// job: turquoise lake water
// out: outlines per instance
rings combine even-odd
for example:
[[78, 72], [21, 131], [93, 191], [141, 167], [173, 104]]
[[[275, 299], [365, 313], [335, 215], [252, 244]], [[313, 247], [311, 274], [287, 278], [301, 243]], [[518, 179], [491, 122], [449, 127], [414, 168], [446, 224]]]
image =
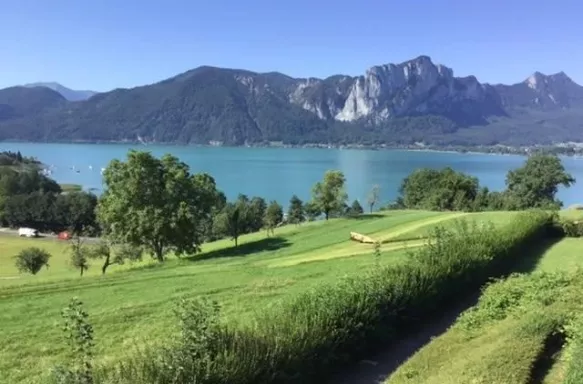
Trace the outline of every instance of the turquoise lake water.
[[[114, 144], [75, 144], [1, 143], [0, 150], [20, 150], [23, 155], [36, 157], [44, 163], [54, 167], [52, 177], [60, 183], [74, 183], [83, 185], [87, 189], [102, 190], [101, 168], [114, 158], [123, 159], [130, 148], [150, 151], [157, 156], [170, 152], [189, 165], [194, 172], [207, 172], [215, 178], [219, 188], [223, 190], [229, 199], [235, 198], [239, 193], [276, 200], [286, 207], [290, 197], [294, 194], [305, 200], [309, 199], [312, 185], [321, 179], [326, 170], [335, 169], [341, 170], [347, 178], [347, 190], [350, 200], [357, 199], [363, 204], [372, 185], [379, 183], [383, 202], [394, 200], [398, 193], [398, 188], [403, 178], [416, 168], [425, 167], [440, 168], [448, 166], [478, 177], [481, 183], [493, 190], [504, 189], [505, 177], [508, 170], [520, 167], [526, 158], [519, 156], [445, 153], [386, 150], [292, 149], [282, 148], [241, 148], [178, 146], [146, 146]], [[576, 184], [568, 189], [561, 189], [559, 196], [566, 206], [583, 201], [580, 185]], [[583, 185], [583, 159], [564, 158], [563, 162], [568, 171]]]

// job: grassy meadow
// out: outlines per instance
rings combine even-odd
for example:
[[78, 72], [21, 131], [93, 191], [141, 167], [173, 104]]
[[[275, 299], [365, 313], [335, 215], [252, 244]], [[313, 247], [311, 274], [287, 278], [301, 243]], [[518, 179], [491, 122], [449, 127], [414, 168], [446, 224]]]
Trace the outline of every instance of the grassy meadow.
[[[564, 329], [572, 322], [578, 320], [583, 309], [583, 271], [582, 238], [564, 238], [548, 248], [536, 262], [534, 271], [524, 274], [518, 274], [491, 284], [484, 290], [477, 304], [461, 314], [453, 325], [444, 333], [434, 339], [418, 351], [385, 380], [386, 384], [418, 383], [423, 384], [474, 384], [489, 383], [512, 384], [568, 384], [580, 382], [567, 379], [566, 374], [570, 367], [580, 367], [580, 360], [575, 361], [570, 353], [565, 353], [565, 340], [569, 338]], [[581, 211], [563, 211], [562, 216], [574, 219], [582, 218]], [[579, 323], [578, 332], [583, 332], [583, 323]]]
[[[11, 383], [36, 383], [67, 353], [60, 327], [60, 311], [72, 296], [78, 296], [85, 304], [95, 329], [99, 362], [115, 361], [127, 354], [128, 349], [143, 342], [161, 342], [175, 330], [175, 319], [170, 311], [176, 299], [184, 295], [204, 295], [220, 301], [227, 320], [244, 323], [255, 311], [323, 283], [333, 283], [372, 268], [377, 264], [396, 265], [407, 262], [409, 249], [424, 245], [429, 230], [437, 225], [452, 225], [456, 218], [465, 217], [472, 221], [503, 224], [512, 218], [513, 213], [500, 212], [469, 214], [416, 211], [392, 211], [386, 213], [308, 223], [280, 228], [270, 238], [263, 232], [241, 236], [237, 249], [229, 239], [203, 245], [202, 253], [186, 259], [169, 258], [163, 265], [150, 260], [139, 263], [110, 267], [105, 276], [101, 275], [99, 259], [93, 262], [83, 278], [68, 263], [68, 243], [54, 239], [28, 239], [7, 235], [0, 236], [0, 322], [2, 329], [0, 336], [0, 377]], [[41, 270], [36, 276], [19, 274], [14, 265], [13, 255], [28, 246], [38, 246], [51, 252], [50, 268]], [[373, 255], [373, 246], [349, 241], [350, 231], [363, 233], [383, 242], [379, 260]]]

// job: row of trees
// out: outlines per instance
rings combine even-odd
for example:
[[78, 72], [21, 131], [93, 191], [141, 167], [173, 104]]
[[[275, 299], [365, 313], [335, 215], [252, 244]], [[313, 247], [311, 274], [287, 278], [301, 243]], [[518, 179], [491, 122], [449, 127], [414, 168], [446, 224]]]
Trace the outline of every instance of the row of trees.
[[76, 192], [63, 193], [60, 186], [53, 180], [41, 174], [36, 167], [28, 168], [20, 168], [0, 167], [0, 223], [4, 226], [14, 227], [25, 226], [33, 227], [43, 231], [50, 231], [55, 232], [69, 229], [76, 233], [99, 234], [99, 228], [96, 222], [95, 210], [97, 205], [97, 197], [90, 193], [80, 191]]
[[[206, 173], [191, 174], [188, 166], [173, 156], [166, 155], [159, 159], [146, 152], [130, 151], [126, 161], [113, 160], [104, 172], [105, 191], [99, 200], [91, 194], [79, 193], [62, 194], [57, 183], [37, 173], [14, 173], [10, 170], [0, 170], [0, 202], [2, 206], [2, 219], [9, 223], [29, 223], [38, 227], [69, 227], [79, 233], [92, 223], [101, 231], [105, 242], [90, 253], [84, 252], [78, 243], [78, 250], [73, 249], [73, 264], [83, 272], [89, 258], [104, 259], [103, 272], [111, 265], [138, 258], [145, 252], [162, 262], [169, 251], [179, 256], [198, 252], [203, 242], [226, 237], [233, 239], [236, 247], [241, 235], [266, 229], [268, 236], [273, 234], [276, 227], [284, 223], [297, 224], [323, 216], [326, 220], [333, 217], [363, 214], [363, 208], [357, 200], [348, 206], [344, 175], [339, 171], [327, 171], [322, 180], [313, 186], [311, 201], [304, 202], [295, 195], [290, 200], [287, 216], [277, 201], [266, 202], [263, 198], [240, 195], [234, 201], [228, 202], [224, 194], [218, 190], [214, 179]], [[506, 180], [507, 188], [504, 192], [491, 192], [480, 185], [477, 179], [449, 168], [439, 170], [419, 169], [404, 179], [400, 189], [400, 196], [390, 208], [473, 211], [488, 210], [516, 210], [530, 208], [558, 208], [562, 203], [554, 198], [559, 185], [569, 186], [575, 181], [564, 169], [558, 156], [545, 154], [530, 156], [522, 168], [509, 172]], [[374, 186], [367, 200], [368, 207], [371, 212], [379, 201], [380, 189]]]
[[[292, 197], [286, 219], [281, 205], [277, 201], [266, 202], [263, 198], [240, 195], [235, 201], [227, 202], [224, 194], [217, 189], [214, 179], [208, 174], [190, 174], [188, 166], [173, 156], [166, 155], [159, 159], [146, 152], [130, 151], [126, 162], [113, 160], [103, 174], [106, 188], [98, 203], [97, 214], [104, 236], [115, 244], [128, 244], [138, 247], [144, 247], [159, 261], [164, 261], [164, 255], [170, 251], [178, 255], [196, 253], [204, 241], [228, 237], [232, 238], [237, 246], [240, 235], [266, 229], [268, 235], [273, 234], [275, 228], [285, 222], [299, 224], [307, 220], [313, 220], [322, 215], [327, 218], [349, 214], [361, 214], [364, 210], [356, 200], [350, 208], [346, 203], [345, 176], [339, 171], [328, 171], [322, 180], [314, 186], [311, 201], [304, 203], [296, 196]], [[377, 188], [371, 207], [379, 200]]]
[[444, 211], [522, 210], [531, 208], [552, 209], [558, 209], [562, 207], [562, 202], [555, 197], [559, 186], [570, 187], [575, 181], [574, 177], [567, 173], [560, 159], [555, 154], [538, 153], [529, 157], [523, 166], [515, 170], [509, 171], [506, 177], [506, 189], [501, 192], [490, 192], [487, 187], [481, 187], [477, 178], [448, 168], [437, 170], [424, 168], [417, 170], [404, 179], [399, 190], [400, 196], [390, 208], [422, 209]]

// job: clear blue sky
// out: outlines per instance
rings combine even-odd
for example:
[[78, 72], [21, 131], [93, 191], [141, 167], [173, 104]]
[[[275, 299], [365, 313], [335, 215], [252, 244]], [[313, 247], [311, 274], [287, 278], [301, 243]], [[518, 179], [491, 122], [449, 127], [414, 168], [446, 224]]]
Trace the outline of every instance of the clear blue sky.
[[452, 67], [456, 75], [476, 75], [480, 81], [512, 83], [521, 81], [536, 70], [546, 73], [563, 71], [583, 85], [583, 0], [424, 0], [413, 1], [377, 0], [157, 0], [4, 0], [0, 6], [0, 87], [37, 81], [57, 81], [71, 88], [103, 91], [118, 87], [128, 87], [155, 82], [201, 65], [243, 68], [258, 71], [279, 71], [294, 76], [326, 76], [339, 73], [357, 75], [376, 64], [404, 61], [422, 54], [431, 56], [434, 61]]

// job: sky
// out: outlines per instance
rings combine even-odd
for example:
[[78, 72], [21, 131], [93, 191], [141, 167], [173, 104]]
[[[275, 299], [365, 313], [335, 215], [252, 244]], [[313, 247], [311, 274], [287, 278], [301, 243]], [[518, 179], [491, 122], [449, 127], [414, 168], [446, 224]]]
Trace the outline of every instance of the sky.
[[434, 62], [453, 68], [455, 76], [475, 75], [483, 83], [514, 83], [522, 81], [535, 71], [549, 74], [564, 71], [578, 83], [583, 84], [583, 0], [419, 0], [415, 2], [399, 0], [198, 0], [0, 0], [0, 88], [38, 81], [56, 81], [70, 88], [104, 91], [153, 83], [202, 65], [247, 69], [260, 72], [277, 71], [296, 77], [325, 77], [336, 74], [360, 75], [373, 65], [402, 62], [421, 55], [429, 55]]

